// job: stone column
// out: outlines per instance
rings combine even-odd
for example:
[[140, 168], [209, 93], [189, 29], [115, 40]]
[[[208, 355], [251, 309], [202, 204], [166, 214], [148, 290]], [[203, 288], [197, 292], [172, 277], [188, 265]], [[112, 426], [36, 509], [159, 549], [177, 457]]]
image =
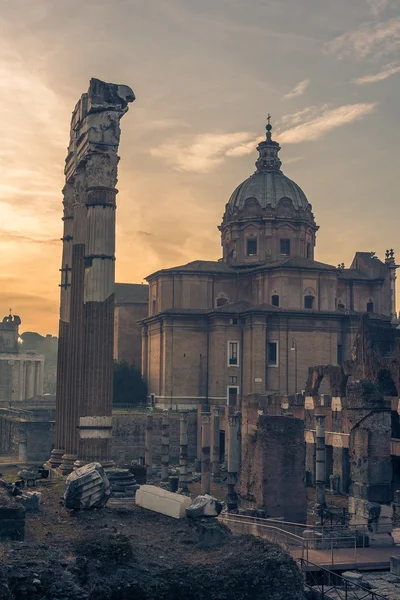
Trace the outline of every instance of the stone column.
[[325, 490], [326, 486], [326, 457], [325, 434], [325, 415], [316, 415], [316, 493], [316, 508], [322, 508], [326, 506]]
[[210, 494], [210, 433], [211, 415], [208, 413], [202, 413], [202, 447], [201, 470], [201, 495]]
[[27, 364], [27, 383], [26, 398], [29, 399], [34, 397], [35, 393], [35, 363], [32, 361], [28, 361]]
[[152, 479], [152, 464], [153, 442], [153, 414], [147, 414], [146, 419], [145, 445], [145, 465], [146, 469], [147, 479]]
[[25, 397], [25, 390], [24, 369], [24, 364], [23, 360], [20, 360], [18, 366], [19, 373], [18, 378], [18, 395], [19, 401], [23, 401]]
[[180, 416], [180, 444], [179, 467], [179, 489], [181, 494], [188, 495], [189, 491], [187, 483], [188, 475], [188, 419], [187, 414], [183, 413]]
[[163, 482], [168, 481], [170, 456], [169, 455], [169, 414], [167, 410], [163, 412], [162, 421], [162, 438], [161, 442], [162, 446], [161, 459], [161, 477]]
[[201, 404], [197, 406], [197, 461], [201, 461], [202, 452], [201, 447], [202, 449], [202, 415], [204, 410], [204, 406], [205, 405]]
[[47, 466], [54, 469], [59, 468], [66, 450], [67, 422], [67, 410], [70, 398], [69, 391], [71, 376], [69, 365], [71, 355], [68, 346], [69, 342], [70, 324], [71, 294], [72, 254], [73, 214], [74, 192], [73, 183], [68, 183], [63, 190], [63, 234], [62, 241], [63, 245], [62, 254], [60, 292], [60, 309], [57, 368], [55, 446], [51, 453]]
[[22, 430], [21, 429], [19, 433], [18, 448], [18, 458], [19, 462], [23, 463], [27, 463], [28, 458], [27, 455], [27, 439], [26, 432]]
[[252, 317], [252, 321], [251, 325], [252, 331], [252, 356], [251, 365], [252, 369], [251, 392], [257, 394], [264, 394], [266, 387], [265, 375], [266, 371], [265, 367], [267, 358], [266, 357], [266, 321], [265, 317]]
[[235, 415], [228, 415], [228, 428], [229, 432], [228, 445], [228, 464], [227, 495], [226, 502], [228, 511], [236, 511], [238, 506], [237, 494], [235, 488], [240, 470], [241, 456], [241, 422], [240, 413], [236, 413]]
[[88, 136], [88, 146], [81, 158], [81, 164], [85, 172], [85, 200], [86, 230], [84, 262], [83, 315], [83, 391], [79, 413], [79, 438], [78, 465], [98, 460], [104, 467], [113, 466], [110, 456], [111, 442], [113, 387], [114, 288], [115, 284], [115, 236], [117, 167], [119, 160], [117, 153], [120, 137], [120, 120], [128, 109], [128, 103], [135, 99], [132, 90], [126, 86], [105, 83], [92, 78], [87, 98], [86, 114], [82, 124], [82, 133]]
[[66, 352], [64, 402], [63, 427], [65, 439], [65, 453], [62, 457], [60, 468], [61, 474], [68, 475], [73, 469], [78, 456], [79, 433], [78, 428], [79, 410], [83, 394], [83, 344], [84, 324], [83, 301], [85, 241], [86, 237], [85, 178], [84, 170], [82, 168], [73, 172], [74, 187], [73, 192], [73, 230], [71, 252], [72, 276], [70, 298], [70, 324], [68, 328], [68, 338]]
[[220, 422], [219, 411], [218, 407], [212, 407], [212, 454], [211, 458], [212, 470], [213, 481], [217, 483], [220, 479]]

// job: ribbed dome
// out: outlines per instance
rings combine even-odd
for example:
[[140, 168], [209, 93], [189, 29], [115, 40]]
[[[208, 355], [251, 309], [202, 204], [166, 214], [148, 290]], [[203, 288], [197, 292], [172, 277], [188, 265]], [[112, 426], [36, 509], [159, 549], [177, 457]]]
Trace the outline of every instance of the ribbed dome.
[[266, 139], [260, 142], [257, 148], [259, 155], [256, 165], [257, 169], [255, 173], [239, 185], [233, 193], [228, 203], [231, 209], [242, 209], [247, 199], [252, 198], [256, 198], [261, 207], [265, 209], [269, 205], [275, 209], [282, 198], [289, 198], [293, 203], [294, 209], [306, 209], [309, 204], [305, 195], [299, 186], [283, 174], [280, 168], [282, 163], [279, 158], [280, 145], [271, 139], [271, 133], [272, 127], [270, 123], [270, 116], [268, 116], [268, 123], [266, 127]]
[[247, 198], [256, 198], [262, 208], [266, 208], [270, 204], [272, 208], [276, 208], [281, 198], [288, 198], [292, 200], [295, 209], [306, 209], [309, 203], [304, 193], [298, 185], [287, 177], [280, 170], [262, 171], [257, 171], [237, 187], [231, 196], [228, 203], [232, 209], [235, 208], [242, 209]]

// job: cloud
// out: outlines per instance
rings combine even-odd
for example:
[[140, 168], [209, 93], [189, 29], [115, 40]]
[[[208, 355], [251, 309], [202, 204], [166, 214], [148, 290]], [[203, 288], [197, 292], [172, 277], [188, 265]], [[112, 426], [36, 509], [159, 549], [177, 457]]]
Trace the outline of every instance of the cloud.
[[359, 59], [365, 58], [372, 53], [377, 56], [384, 56], [398, 51], [400, 44], [400, 18], [396, 17], [383, 22], [377, 22], [363, 24], [357, 29], [346, 33], [335, 38], [326, 45], [326, 50], [337, 55], [341, 58], [348, 56], [354, 56]]
[[202, 173], [209, 172], [222, 163], [226, 156], [241, 156], [240, 152], [238, 148], [249, 142], [253, 144], [254, 134], [247, 132], [239, 132], [235, 133], [210, 133], [198, 134], [193, 137], [190, 143], [186, 143], [187, 136], [183, 137], [172, 138], [159, 146], [150, 150], [151, 156], [162, 158], [175, 169], [179, 171]]
[[328, 109], [324, 105], [322, 114], [307, 119], [303, 122], [279, 133], [279, 143], [291, 144], [300, 143], [306, 141], [314, 141], [319, 139], [327, 133], [332, 130], [360, 119], [373, 112], [376, 107], [376, 103], [358, 103], [360, 104], [343, 105], [333, 109]]
[[297, 84], [292, 90], [283, 96], [285, 100], [300, 96], [304, 94], [310, 83], [310, 79], [305, 79]]
[[0, 230], [1, 240], [2, 243], [13, 242], [21, 243], [38, 244], [56, 244], [60, 243], [60, 238], [37, 238], [26, 236], [14, 231], [4, 231]]
[[368, 4], [370, 8], [370, 12], [375, 16], [379, 15], [382, 12], [386, 9], [390, 2], [390, 0], [367, 0], [367, 4]]
[[400, 65], [389, 64], [383, 68], [380, 72], [372, 75], [368, 75], [357, 78], [352, 80], [352, 82], [358, 85], [362, 85], [382, 81], [400, 72]]

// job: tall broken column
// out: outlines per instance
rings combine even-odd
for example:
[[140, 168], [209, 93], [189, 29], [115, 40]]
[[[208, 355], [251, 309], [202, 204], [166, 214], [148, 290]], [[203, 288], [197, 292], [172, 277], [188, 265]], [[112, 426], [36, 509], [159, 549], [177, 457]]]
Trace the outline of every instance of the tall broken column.
[[210, 494], [210, 433], [211, 415], [207, 413], [202, 415], [202, 446], [201, 469], [201, 495]]
[[241, 418], [240, 413], [236, 413], [236, 414], [228, 416], [228, 427], [229, 431], [228, 444], [228, 463], [227, 492], [226, 504], [227, 504], [228, 511], [236, 511], [238, 507], [238, 497], [235, 488], [240, 470], [241, 456]]
[[113, 364], [115, 216], [118, 151], [120, 136], [119, 120], [128, 111], [128, 103], [136, 99], [130, 87], [107, 83], [92, 78], [87, 94], [83, 94], [72, 115], [70, 141], [65, 169], [66, 183], [64, 190], [64, 225], [61, 294], [56, 423], [56, 447], [49, 462], [53, 467], [60, 463], [60, 456], [63, 452], [61, 472], [66, 473], [76, 466], [95, 461], [107, 466], [111, 466], [110, 455]]
[[187, 484], [188, 476], [188, 419], [187, 414], [183, 413], [180, 416], [180, 443], [179, 466], [179, 490], [181, 494], [187, 495], [189, 494], [188, 483]]
[[326, 455], [325, 432], [325, 415], [319, 415], [321, 414], [315, 416], [316, 420], [316, 509], [323, 509], [326, 505], [325, 491], [326, 485]]
[[212, 422], [211, 432], [212, 442], [212, 449], [211, 460], [213, 482], [218, 482], [220, 478], [220, 418], [219, 411], [218, 407], [212, 407], [212, 417], [211, 415]]
[[161, 449], [161, 478], [163, 482], [168, 481], [170, 456], [169, 455], [169, 414], [168, 410], [164, 410], [162, 418], [162, 426]]
[[145, 442], [145, 463], [147, 479], [152, 479], [152, 469], [153, 463], [152, 465], [153, 442], [153, 414], [147, 414], [146, 419]]

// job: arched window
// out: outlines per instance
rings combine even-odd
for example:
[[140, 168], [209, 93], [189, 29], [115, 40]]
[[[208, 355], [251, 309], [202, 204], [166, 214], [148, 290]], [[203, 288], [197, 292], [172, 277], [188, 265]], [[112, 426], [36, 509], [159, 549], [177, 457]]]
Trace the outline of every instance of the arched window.
[[304, 297], [304, 308], [307, 309], [311, 309], [313, 308], [314, 298], [313, 296], [309, 296], [309, 295]]
[[373, 313], [374, 311], [374, 303], [371, 299], [370, 302], [369, 300], [366, 306], [366, 309], [368, 313]]
[[271, 296], [271, 302], [272, 306], [274, 306], [279, 307], [280, 303], [279, 295], [277, 294], [275, 294]]
[[255, 238], [248, 238], [246, 241], [246, 255], [249, 256], [256, 256], [258, 252], [257, 247], [257, 239]]
[[216, 307], [224, 306], [225, 305], [229, 303], [229, 299], [228, 298], [224, 293], [220, 293], [217, 297], [215, 303]]

